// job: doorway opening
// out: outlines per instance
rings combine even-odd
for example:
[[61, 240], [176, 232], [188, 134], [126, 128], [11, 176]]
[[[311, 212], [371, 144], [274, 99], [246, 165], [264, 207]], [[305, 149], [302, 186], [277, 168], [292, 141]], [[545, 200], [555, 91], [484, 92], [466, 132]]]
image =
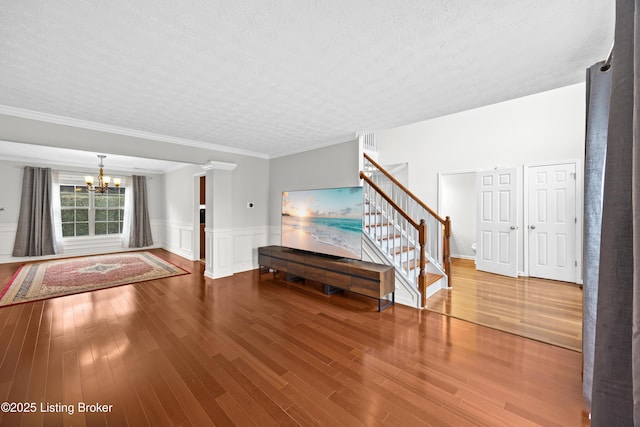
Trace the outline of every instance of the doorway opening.
[[193, 260], [199, 260], [204, 263], [206, 259], [206, 240], [205, 236], [206, 216], [206, 176], [203, 174], [196, 174], [194, 177], [194, 213], [193, 252]]

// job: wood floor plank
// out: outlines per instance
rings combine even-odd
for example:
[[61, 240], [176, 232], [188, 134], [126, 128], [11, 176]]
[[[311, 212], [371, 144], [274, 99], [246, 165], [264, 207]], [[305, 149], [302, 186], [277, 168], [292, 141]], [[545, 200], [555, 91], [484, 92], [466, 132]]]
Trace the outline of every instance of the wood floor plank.
[[501, 330], [517, 334], [577, 351], [582, 350], [582, 291], [579, 285], [565, 282], [526, 277], [511, 278], [476, 270], [473, 260], [459, 259], [452, 259], [453, 289], [438, 292], [427, 300], [427, 309]]
[[226, 391], [222, 396], [228, 395], [240, 404], [249, 417], [256, 423], [267, 426], [277, 426], [278, 424], [258, 402], [239, 384], [234, 377], [224, 370], [221, 364], [221, 358], [218, 356], [210, 368], [212, 373], [219, 379]]
[[365, 426], [364, 420], [359, 419], [336, 403], [323, 393], [304, 380], [292, 373], [288, 373], [284, 375], [289, 384], [282, 390], [288, 397], [299, 404], [304, 410], [325, 425], [344, 425]]
[[235, 368], [239, 370], [248, 379], [265, 394], [277, 405], [287, 411], [294, 403], [281, 392], [281, 387], [279, 387], [271, 381], [271, 375], [265, 375], [266, 371], [258, 371], [241, 359], [236, 359], [231, 361]]
[[183, 408], [192, 425], [197, 426], [204, 426], [209, 425], [212, 421], [200, 404], [183, 379], [175, 369], [174, 367], [161, 351], [157, 351], [155, 357], [156, 362], [158, 365], [158, 371], [164, 379], [166, 383], [171, 385], [171, 389], [174, 393], [178, 400], [179, 405]]
[[214, 361], [252, 398], [268, 415], [271, 418], [275, 421], [277, 425], [287, 425], [294, 426], [296, 424], [284, 410], [277, 403], [273, 401], [272, 397], [265, 393], [231, 363], [222, 356], [219, 355], [214, 357]]
[[216, 398], [216, 401], [228, 416], [234, 425], [251, 427], [253, 426], [258, 427], [261, 425], [259, 421], [256, 421], [250, 417], [244, 406], [245, 406], [242, 401], [239, 402], [229, 394], [225, 394]]
[[[432, 312], [396, 305], [378, 313], [374, 301], [351, 294], [324, 295], [318, 284], [292, 283], [254, 270], [215, 280], [204, 278], [202, 263], [189, 261], [163, 250], [152, 250], [155, 254], [193, 273], [192, 274], [0, 308], [0, 399], [68, 404], [103, 402], [114, 406], [108, 413], [73, 414], [39, 411], [32, 414], [0, 414], [0, 426], [105, 425], [109, 426], [182, 425], [186, 426], [281, 425], [328, 426], [445, 426], [450, 425], [499, 426], [589, 426], [581, 395], [581, 353]], [[457, 266], [454, 292], [463, 280], [477, 297], [473, 302], [450, 290], [443, 307], [474, 312], [477, 319], [516, 326], [521, 330], [546, 335], [549, 341], [568, 342], [581, 339], [574, 326], [581, 321], [581, 303], [575, 297], [576, 286], [520, 279], [507, 293], [508, 284]], [[0, 279], [9, 281], [19, 264], [0, 264]], [[523, 310], [536, 310], [536, 316], [522, 316]], [[499, 293], [483, 290], [492, 285]]]

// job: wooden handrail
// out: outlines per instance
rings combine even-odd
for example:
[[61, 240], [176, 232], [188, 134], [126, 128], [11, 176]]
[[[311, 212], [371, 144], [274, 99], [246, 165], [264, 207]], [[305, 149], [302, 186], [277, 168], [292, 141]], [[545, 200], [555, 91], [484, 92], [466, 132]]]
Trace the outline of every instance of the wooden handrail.
[[418, 231], [421, 226], [412, 218], [394, 201], [378, 186], [368, 177], [361, 170], [360, 174], [360, 178], [367, 182], [378, 194], [382, 197], [397, 211]]
[[418, 231], [418, 242], [420, 247], [419, 268], [419, 273], [417, 287], [421, 297], [420, 303], [422, 308], [426, 306], [427, 275], [426, 270], [427, 259], [426, 255], [427, 233], [426, 221], [422, 218], [419, 224], [412, 218], [392, 199], [362, 171], [360, 173], [360, 178], [364, 180], [370, 186], [385, 200], [403, 217], [407, 220], [408, 223]]
[[[394, 183], [399, 187], [417, 203], [427, 211], [443, 225], [445, 225], [446, 220], [442, 218], [434, 211], [430, 208], [417, 197], [394, 177], [390, 174], [381, 166], [367, 154], [363, 153], [365, 158]], [[360, 175], [362, 178], [362, 171]]]
[[[443, 228], [442, 257], [442, 266], [448, 279], [448, 286], [451, 287], [451, 270], [450, 249], [451, 227], [451, 221], [448, 215], [445, 220], [418, 198], [407, 188], [366, 153], [363, 153], [365, 159], [367, 160], [403, 191], [419, 205], [423, 208], [439, 222], [440, 222]], [[426, 305], [426, 275], [424, 267], [426, 264], [426, 256], [425, 252], [426, 244], [426, 223], [424, 219], [421, 219], [419, 224], [405, 212], [379, 187], [361, 170], [360, 178], [364, 180], [371, 186], [405, 218], [409, 221], [414, 228], [419, 231], [420, 249], [420, 272], [418, 280], [418, 288], [421, 293], [422, 297], [421, 303], [423, 307]]]

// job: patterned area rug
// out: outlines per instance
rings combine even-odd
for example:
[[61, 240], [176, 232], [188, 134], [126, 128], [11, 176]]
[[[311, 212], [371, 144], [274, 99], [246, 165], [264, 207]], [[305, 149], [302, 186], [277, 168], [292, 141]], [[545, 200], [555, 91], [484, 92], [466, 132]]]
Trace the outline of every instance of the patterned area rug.
[[26, 264], [20, 267], [8, 284], [0, 292], [0, 306], [50, 298], [128, 284], [190, 273], [148, 252], [132, 252], [39, 262]]

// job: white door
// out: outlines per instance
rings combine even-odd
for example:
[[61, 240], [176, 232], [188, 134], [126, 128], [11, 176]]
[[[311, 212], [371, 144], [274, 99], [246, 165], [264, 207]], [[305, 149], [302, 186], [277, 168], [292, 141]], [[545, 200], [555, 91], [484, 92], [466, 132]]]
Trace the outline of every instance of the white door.
[[529, 276], [572, 282], [576, 282], [576, 217], [575, 196], [576, 186], [575, 163], [528, 167], [529, 189], [528, 197], [529, 207], [528, 222], [529, 256]]
[[476, 268], [480, 270], [513, 277], [517, 276], [518, 231], [517, 222], [517, 168], [506, 169], [478, 172], [477, 178], [477, 193], [478, 197], [477, 206], [478, 223], [477, 228], [477, 241]]

